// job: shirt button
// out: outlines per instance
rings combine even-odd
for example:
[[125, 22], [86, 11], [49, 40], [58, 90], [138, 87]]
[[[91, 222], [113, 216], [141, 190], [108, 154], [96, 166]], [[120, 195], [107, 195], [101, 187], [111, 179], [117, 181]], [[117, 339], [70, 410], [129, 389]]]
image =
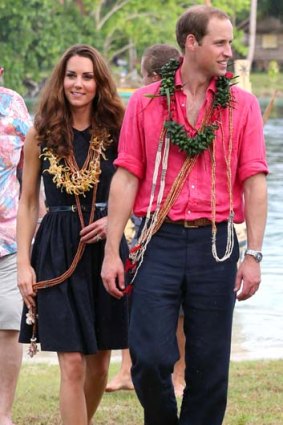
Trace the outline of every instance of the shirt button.
[[183, 107], [185, 107], [185, 104], [183, 103], [180, 105]]
[[188, 214], [191, 214], [191, 212], [192, 211], [188, 210]]
[[194, 189], [195, 187], [195, 185], [192, 185], [191, 188]]

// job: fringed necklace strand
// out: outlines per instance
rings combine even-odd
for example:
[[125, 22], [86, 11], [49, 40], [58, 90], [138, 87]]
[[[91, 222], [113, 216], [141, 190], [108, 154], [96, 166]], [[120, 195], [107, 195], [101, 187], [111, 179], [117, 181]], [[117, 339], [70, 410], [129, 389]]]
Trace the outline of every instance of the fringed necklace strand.
[[[131, 249], [125, 270], [131, 273], [130, 285], [126, 289], [126, 293], [131, 291], [133, 282], [143, 261], [144, 254], [153, 234], [157, 232], [179, 195], [187, 178], [198, 158], [205, 150], [209, 150], [211, 154], [211, 178], [212, 242], [212, 254], [216, 261], [221, 262], [230, 257], [234, 246], [233, 209], [233, 201], [231, 167], [232, 146], [233, 140], [232, 109], [233, 100], [231, 90], [234, 78], [232, 73], [228, 73], [224, 76], [216, 78], [216, 92], [211, 107], [206, 113], [201, 128], [193, 137], [189, 137], [183, 125], [174, 121], [172, 115], [171, 100], [175, 95], [175, 74], [180, 65], [179, 61], [172, 59], [161, 70], [162, 78], [159, 94], [151, 97], [166, 96], [167, 118], [164, 123], [159, 142], [156, 155], [150, 198], [145, 221], [138, 243]], [[216, 241], [217, 228], [216, 223], [216, 149], [215, 132], [220, 128], [222, 138], [222, 143], [226, 167], [227, 182], [229, 197], [229, 216], [227, 220], [227, 242], [224, 255], [220, 258], [217, 252]], [[186, 153], [187, 157], [179, 173], [176, 178], [166, 199], [162, 205], [165, 187], [169, 152], [171, 143], [177, 145], [179, 150]], [[229, 108], [229, 124], [228, 153], [225, 147], [221, 116], [222, 110]], [[161, 174], [159, 190], [157, 198], [155, 211], [151, 213], [153, 205], [159, 170]]]

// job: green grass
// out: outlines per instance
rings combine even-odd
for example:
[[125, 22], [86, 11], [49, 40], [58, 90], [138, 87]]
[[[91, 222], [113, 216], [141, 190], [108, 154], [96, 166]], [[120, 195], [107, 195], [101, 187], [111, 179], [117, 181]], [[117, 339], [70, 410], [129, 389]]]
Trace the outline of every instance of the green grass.
[[[229, 401], [224, 425], [283, 425], [283, 360], [269, 361], [232, 362], [231, 367], [230, 380]], [[13, 420], [18, 425], [60, 425], [60, 419], [58, 411], [59, 372], [57, 365], [35, 364], [24, 364], [21, 371], [13, 413]], [[95, 418], [95, 425], [143, 425], [143, 413], [134, 392], [105, 393]], [[111, 376], [117, 372], [119, 364], [112, 364], [110, 371]]]
[[252, 90], [255, 95], [260, 98], [271, 97], [274, 91], [277, 90], [277, 97], [283, 97], [283, 73], [279, 73], [277, 77], [274, 81], [270, 79], [267, 73], [251, 73], [250, 78], [252, 85]]

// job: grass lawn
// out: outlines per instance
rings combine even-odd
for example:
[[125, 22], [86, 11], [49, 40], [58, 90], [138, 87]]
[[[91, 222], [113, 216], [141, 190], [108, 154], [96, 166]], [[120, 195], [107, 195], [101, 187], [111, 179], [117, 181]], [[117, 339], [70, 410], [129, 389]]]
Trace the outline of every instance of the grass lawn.
[[[231, 362], [229, 404], [224, 425], [283, 425], [283, 360], [268, 361]], [[59, 373], [57, 365], [35, 364], [24, 364], [21, 371], [13, 413], [13, 419], [16, 425], [61, 425], [58, 410]], [[95, 419], [95, 425], [143, 425], [143, 414], [134, 392], [105, 393]], [[110, 371], [111, 377], [116, 371], [120, 365], [112, 363]]]
[[267, 73], [251, 73], [250, 78], [252, 86], [252, 91], [256, 96], [260, 98], [271, 97], [274, 91], [277, 90], [277, 97], [283, 97], [283, 73], [279, 73], [275, 81], [272, 81], [269, 77]]

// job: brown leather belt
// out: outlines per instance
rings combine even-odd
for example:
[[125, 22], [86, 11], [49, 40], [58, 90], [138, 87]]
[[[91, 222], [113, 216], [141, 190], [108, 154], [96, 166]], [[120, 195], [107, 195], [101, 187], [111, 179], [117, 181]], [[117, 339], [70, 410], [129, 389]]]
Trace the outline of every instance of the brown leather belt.
[[186, 228], [197, 228], [201, 227], [210, 226], [211, 225], [211, 221], [209, 219], [205, 218], [201, 218], [193, 220], [180, 220], [174, 221], [169, 218], [169, 217], [166, 217], [164, 221], [164, 223], [170, 223], [180, 225]]

